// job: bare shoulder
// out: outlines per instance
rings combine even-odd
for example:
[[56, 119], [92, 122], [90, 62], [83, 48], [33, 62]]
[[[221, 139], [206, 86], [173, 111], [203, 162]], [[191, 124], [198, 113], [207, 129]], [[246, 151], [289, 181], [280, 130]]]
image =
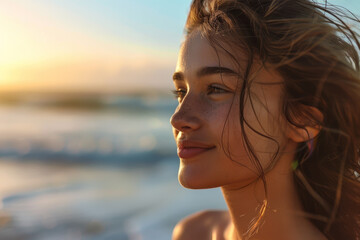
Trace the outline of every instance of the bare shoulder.
[[174, 228], [173, 233], [172, 240], [188, 240], [199, 239], [197, 240], [206, 239], [210, 239], [214, 233], [220, 235], [225, 229], [228, 224], [230, 219], [228, 211], [214, 210], [205, 210], [207, 211], [202, 211], [188, 216], [180, 221]]

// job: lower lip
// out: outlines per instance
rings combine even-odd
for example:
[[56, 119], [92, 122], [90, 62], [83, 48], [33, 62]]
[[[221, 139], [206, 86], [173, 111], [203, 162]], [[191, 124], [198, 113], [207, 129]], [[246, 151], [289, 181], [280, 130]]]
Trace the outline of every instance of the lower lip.
[[178, 147], [178, 156], [181, 158], [185, 159], [194, 157], [202, 153], [210, 150], [214, 148], [183, 148], [179, 149]]

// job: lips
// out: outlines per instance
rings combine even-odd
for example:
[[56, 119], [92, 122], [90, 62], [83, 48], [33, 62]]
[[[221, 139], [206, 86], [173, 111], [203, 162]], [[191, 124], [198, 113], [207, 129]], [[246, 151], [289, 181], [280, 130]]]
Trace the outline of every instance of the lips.
[[185, 159], [194, 157], [200, 154], [208, 151], [214, 148], [215, 148], [215, 146], [206, 144], [200, 142], [190, 141], [179, 141], [178, 143], [178, 147], [177, 152], [179, 157]]

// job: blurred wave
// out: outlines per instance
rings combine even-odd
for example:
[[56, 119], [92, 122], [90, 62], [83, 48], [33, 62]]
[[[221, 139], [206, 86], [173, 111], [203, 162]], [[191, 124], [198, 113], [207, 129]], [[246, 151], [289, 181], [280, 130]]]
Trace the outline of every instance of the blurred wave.
[[179, 220], [189, 214], [207, 208], [221, 208], [225, 206], [219, 190], [186, 191], [178, 184], [177, 175], [179, 162], [169, 120], [177, 104], [173, 98], [166, 94], [145, 94], [140, 93], [129, 95], [114, 95], [52, 94], [42, 95], [36, 94], [0, 95], [0, 175], [3, 180], [0, 190], [0, 239], [15, 240], [78, 240], [82, 239], [101, 240], [109, 239], [130, 240], [165, 240], [171, 238], [172, 229]]
[[114, 95], [110, 96], [106, 95], [55, 94], [51, 95], [16, 95], [1, 95], [0, 100], [0, 157], [9, 157], [20, 160], [29, 159], [78, 163], [107, 164], [123, 166], [133, 166], [157, 161], [176, 156], [175, 145], [171, 135], [171, 129], [169, 119], [176, 106], [176, 101], [166, 94], [152, 94]]

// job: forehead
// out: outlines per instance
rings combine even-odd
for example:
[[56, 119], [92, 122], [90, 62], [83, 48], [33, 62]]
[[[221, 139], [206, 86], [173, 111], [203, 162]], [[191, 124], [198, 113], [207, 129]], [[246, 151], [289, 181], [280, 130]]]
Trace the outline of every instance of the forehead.
[[208, 40], [198, 31], [194, 31], [194, 32], [187, 36], [186, 40], [182, 45], [180, 49], [176, 70], [178, 72], [190, 73], [205, 66], [213, 67], [218, 66], [226, 67], [237, 71], [238, 66], [236, 66], [235, 61], [227, 55], [225, 50], [217, 47], [212, 46]]
[[[236, 48], [232, 46], [226, 45], [220, 47], [211, 44], [207, 38], [202, 35], [199, 31], [195, 31], [186, 37], [186, 41], [181, 45], [176, 68], [176, 72], [180, 72], [189, 77], [193, 77], [198, 70], [205, 67], [224, 67], [232, 70], [241, 76], [248, 64], [246, 56], [239, 46]], [[252, 66], [249, 78], [255, 81], [255, 83], [276, 84], [283, 84], [283, 79], [273, 67], [267, 64], [264, 65], [259, 63], [259, 61], [255, 60], [252, 65]], [[230, 57], [229, 53], [235, 57], [235, 58]]]

